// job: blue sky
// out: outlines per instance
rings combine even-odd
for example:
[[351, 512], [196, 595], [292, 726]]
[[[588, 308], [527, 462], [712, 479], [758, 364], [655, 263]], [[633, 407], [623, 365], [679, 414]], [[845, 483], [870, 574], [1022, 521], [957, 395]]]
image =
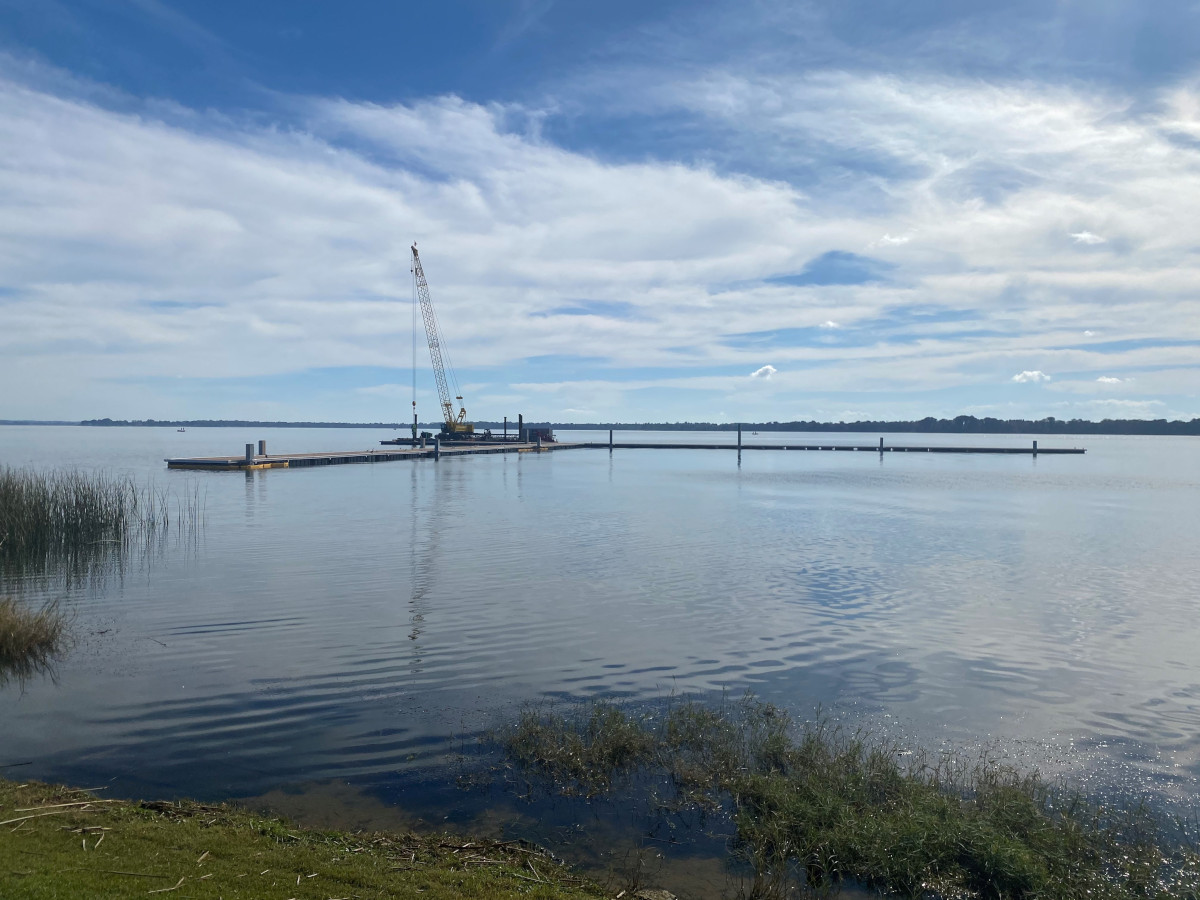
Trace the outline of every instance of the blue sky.
[[[0, 403], [0, 418], [241, 418], [393, 421], [407, 418], [412, 391], [412, 297], [408, 245], [417, 241], [470, 417], [602, 421], [917, 418], [927, 415], [1192, 418], [1200, 412], [1200, 4], [1196, 0], [995, 2], [858, 0], [711, 2], [257, 2], [134, 0], [0, 0]], [[437, 414], [424, 339], [417, 343], [417, 401], [424, 422]]]

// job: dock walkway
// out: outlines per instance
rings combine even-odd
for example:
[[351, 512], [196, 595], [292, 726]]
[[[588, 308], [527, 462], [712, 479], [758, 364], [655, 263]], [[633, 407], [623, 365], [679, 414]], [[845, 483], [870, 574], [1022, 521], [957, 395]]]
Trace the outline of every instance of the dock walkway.
[[812, 444], [793, 443], [781, 444], [738, 444], [644, 443], [590, 442], [582, 445], [591, 448], [614, 449], [690, 449], [756, 451], [851, 451], [880, 453], [885, 452], [915, 452], [969, 454], [1018, 454], [1029, 455], [1050, 454], [1083, 454], [1087, 451], [1082, 448], [1039, 448], [1035, 441], [1031, 447], [919, 446], [895, 445], [852, 445], [828, 443]]
[[822, 443], [748, 444], [727, 443], [715, 444], [611, 442], [579, 442], [531, 443], [505, 442], [417, 447], [401, 447], [385, 441], [389, 448], [352, 451], [267, 455], [264, 442], [259, 443], [259, 454], [252, 453], [253, 445], [248, 445], [245, 456], [182, 458], [166, 458], [167, 467], [172, 469], [241, 470], [339, 465], [500, 453], [543, 452], [580, 448], [607, 449], [778, 451], [842, 451], [870, 453], [899, 452], [957, 454], [1081, 455], [1087, 451], [1082, 448], [1039, 448], [1036, 440], [1028, 447], [926, 446], [886, 445], [881, 438], [879, 445]]
[[[352, 451], [268, 455], [264, 453], [240, 456], [187, 458], [169, 458], [165, 460], [170, 469], [243, 470], [275, 468], [291, 468], [385, 462], [403, 460], [500, 453], [539, 452], [537, 444], [509, 442], [494, 444], [483, 444], [463, 447], [455, 446], [375, 449]], [[580, 444], [557, 443], [541, 445], [540, 452], [578, 448]]]

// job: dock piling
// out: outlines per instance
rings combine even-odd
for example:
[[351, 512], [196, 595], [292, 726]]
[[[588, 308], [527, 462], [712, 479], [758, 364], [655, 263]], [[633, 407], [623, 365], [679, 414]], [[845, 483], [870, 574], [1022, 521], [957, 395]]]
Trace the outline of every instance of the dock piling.
[[436, 460], [440, 459], [440, 437], [435, 436], [433, 439], [433, 443], [434, 459]]
[[1036, 457], [1038, 452], [1038, 443], [1036, 439], [1032, 443], [1032, 452], [1034, 457]]
[[245, 462], [248, 464], [252, 463], [254, 458], [254, 447], [253, 443], [247, 443], [245, 446]]
[[266, 445], [266, 440], [258, 440], [258, 456], [267, 456]]
[[738, 444], [737, 442], [738, 449], [739, 454], [742, 448], [742, 426], [740, 422], [738, 425]]
[[609, 429], [609, 451], [611, 455], [613, 448], [613, 429]]
[[879, 452], [881, 455], [884, 451], [884, 440], [883, 436], [880, 436], [879, 441]]

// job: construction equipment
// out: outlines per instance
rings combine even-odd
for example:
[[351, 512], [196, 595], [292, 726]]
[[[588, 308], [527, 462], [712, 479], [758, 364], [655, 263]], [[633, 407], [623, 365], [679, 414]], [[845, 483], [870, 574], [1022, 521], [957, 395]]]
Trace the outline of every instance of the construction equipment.
[[[455, 414], [446, 375], [446, 367], [443, 361], [440, 330], [433, 308], [427, 283], [415, 241], [412, 246], [412, 268], [419, 301], [444, 420], [442, 434], [451, 438], [466, 439], [474, 435], [474, 425], [465, 420], [466, 414], [461, 395], [454, 397], [460, 408]], [[454, 374], [451, 368], [452, 379]]]

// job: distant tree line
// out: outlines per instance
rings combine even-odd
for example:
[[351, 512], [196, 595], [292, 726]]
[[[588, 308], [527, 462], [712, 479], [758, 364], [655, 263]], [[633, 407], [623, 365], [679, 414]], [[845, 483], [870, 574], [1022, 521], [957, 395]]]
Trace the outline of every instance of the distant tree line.
[[[884, 421], [827, 422], [809, 421], [740, 423], [743, 429], [779, 432], [885, 432], [983, 434], [1065, 434], [1200, 435], [1200, 417], [1187, 421], [1177, 420], [1107, 419], [1097, 422], [1081, 419], [1062, 420], [1052, 417], [1035, 420], [984, 418], [961, 415], [951, 419], [926, 418], [912, 421]], [[409, 429], [411, 423], [294, 422], [237, 420], [116, 420], [105, 418], [82, 421], [78, 424], [89, 426], [344, 428]], [[528, 426], [583, 430], [734, 431], [740, 426], [736, 423], [684, 422], [678, 423], [571, 423], [528, 421]], [[504, 422], [475, 422], [476, 429], [502, 429]], [[437, 428], [439, 423], [425, 423], [421, 428]], [[515, 431], [516, 423], [510, 420], [507, 424], [510, 431]]]
[[[741, 422], [742, 429], [778, 432], [885, 432], [983, 434], [1117, 434], [1140, 435], [1200, 435], [1200, 418], [1184, 421], [1124, 419], [1106, 419], [1098, 422], [1080, 419], [1062, 420], [1052, 417], [1035, 420], [984, 418], [963, 415], [950, 419], [927, 418], [911, 421], [894, 421], [876, 420], [834, 423], [813, 421], [771, 422]], [[739, 423], [682, 423], [552, 423], [551, 428], [593, 430], [737, 431]]]
[[290, 428], [397, 428], [402, 427], [400, 423], [296, 422], [241, 420], [157, 420], [153, 419], [135, 420], [115, 420], [108, 418], [84, 420], [76, 424], [87, 426], [156, 427], [253, 427]]

